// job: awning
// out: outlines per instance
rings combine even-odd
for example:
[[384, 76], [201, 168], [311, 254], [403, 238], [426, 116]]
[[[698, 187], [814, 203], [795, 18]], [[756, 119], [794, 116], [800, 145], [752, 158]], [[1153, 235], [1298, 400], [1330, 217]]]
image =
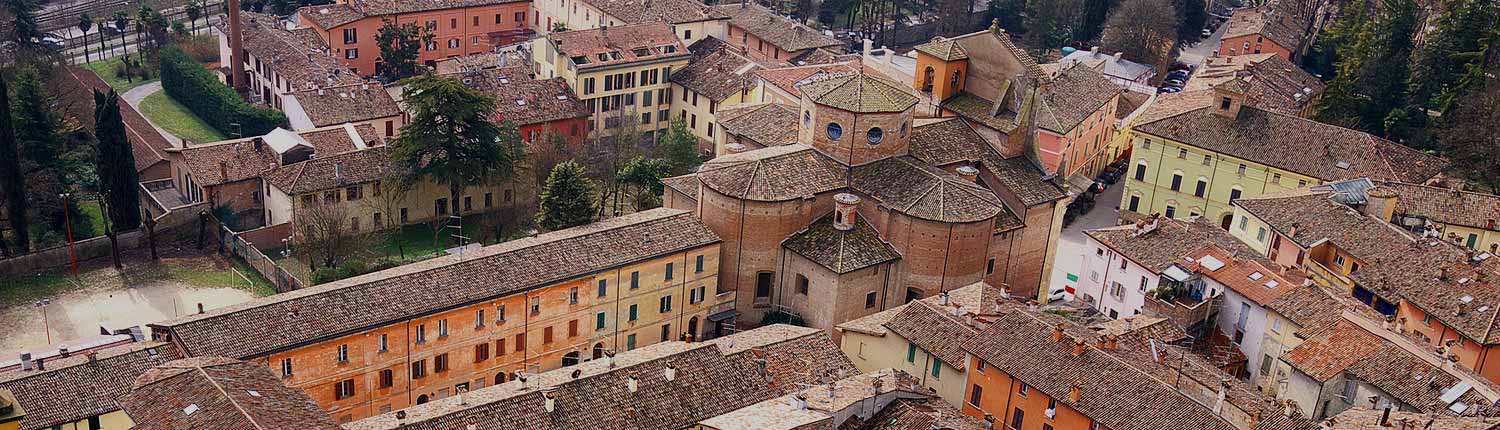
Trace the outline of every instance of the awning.
[[1180, 282], [1186, 281], [1190, 276], [1190, 274], [1175, 264], [1163, 271], [1163, 274], [1173, 280]]
[[708, 321], [717, 322], [731, 319], [736, 317], [738, 314], [737, 310], [733, 309], [727, 310], [715, 313], [708, 316]]

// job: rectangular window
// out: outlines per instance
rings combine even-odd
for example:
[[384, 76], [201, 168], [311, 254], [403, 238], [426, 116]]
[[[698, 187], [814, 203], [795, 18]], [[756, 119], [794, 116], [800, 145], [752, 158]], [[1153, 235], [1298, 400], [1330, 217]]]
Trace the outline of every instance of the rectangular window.
[[507, 341], [504, 338], [496, 340], [495, 345], [495, 352], [496, 356], [504, 355], [506, 352], [505, 345]]
[[549, 344], [553, 342], [553, 327], [548, 326], [543, 329], [543, 344]]
[[671, 311], [673, 307], [672, 302], [673, 296], [667, 295], [659, 299], [659, 303], [660, 313], [667, 313]]
[[481, 343], [476, 345], [475, 346], [475, 363], [479, 363], [484, 361], [489, 358], [489, 343]]
[[527, 347], [526, 338], [526, 333], [519, 333], [515, 336], [514, 347], [516, 352], [526, 351]]
[[415, 330], [414, 338], [416, 343], [420, 344], [426, 342], [425, 329], [425, 325], [418, 325]]
[[605, 297], [607, 294], [607, 279], [599, 279], [597, 285], [597, 297]]
[[868, 292], [865, 297], [865, 308], [868, 309], [876, 307], [876, 301], [877, 297], [875, 292]]
[[1129, 204], [1128, 205], [1127, 210], [1133, 212], [1138, 212], [1140, 199], [1139, 196], [1131, 196], [1129, 200]]
[[1014, 409], [1013, 416], [1010, 424], [1009, 424], [1012, 429], [1021, 429], [1024, 422], [1024, 411], [1018, 407], [1019, 408]]
[[1144, 181], [1146, 174], [1146, 164], [1138, 164], [1135, 173], [1134, 178], [1138, 181]]
[[634, 290], [639, 287], [639, 272], [632, 272], [630, 279], [630, 289]]
[[411, 379], [420, 379], [426, 377], [426, 371], [425, 360], [417, 360], [411, 364]]
[[568, 337], [570, 338], [578, 336], [579, 328], [579, 324], [578, 320], [571, 320], [568, 324]]
[[981, 401], [982, 397], [982, 388], [979, 384], [974, 384], [971, 389], [969, 404], [978, 407]]
[[661, 326], [660, 341], [664, 342], [670, 340], [671, 324], [665, 324]]
[[479, 309], [475, 311], [475, 320], [474, 325], [476, 329], [480, 329], [484, 327], [485, 323], [485, 317], [483, 309]]
[[940, 371], [942, 362], [939, 358], [933, 357], [931, 370], [930, 374], [936, 379], [940, 378]]
[[448, 337], [448, 327], [446, 319], [439, 319], [438, 322], [438, 336], [440, 339]]
[[384, 369], [379, 372], [379, 388], [388, 388], [392, 387], [394, 382], [394, 377], [392, 369]]
[[346, 379], [336, 383], [336, 388], [335, 399], [340, 400], [351, 397], [353, 396], [354, 388], [354, 383], [353, 379]]
[[636, 304], [631, 304], [628, 309], [628, 321], [633, 322], [637, 320], [638, 312], [638, 308]]
[[530, 314], [534, 316], [540, 314], [540, 297], [530, 297]]
[[286, 358], [281, 360], [281, 375], [283, 378], [292, 376], [293, 374], [292, 360], [290, 358]]
[[695, 257], [695, 273], [702, 273], [704, 269], [704, 255], [699, 255]]
[[1171, 179], [1170, 188], [1171, 191], [1180, 191], [1181, 187], [1182, 177], [1183, 176], [1174, 174]]
[[357, 29], [349, 28], [342, 31], [343, 36], [344, 44], [357, 44]]
[[908, 347], [906, 357], [906, 361], [909, 363], [914, 363], [916, 355], [917, 348], [914, 343], [908, 342]]
[[448, 364], [448, 356], [445, 352], [444, 354], [440, 354], [434, 357], [434, 372], [438, 373], [445, 372], [449, 369]]
[[1020, 383], [1018, 390], [1017, 395], [1021, 397], [1027, 397], [1029, 393], [1029, 386], [1024, 383]]
[[668, 262], [665, 266], [665, 271], [664, 280], [672, 280], [674, 275], [674, 263]]
[[497, 305], [496, 316], [496, 320], [497, 324], [503, 323], [506, 318], [506, 310], [505, 305]]
[[606, 312], [598, 312], [595, 316], [595, 324], [596, 330], [603, 330], [606, 325]]
[[378, 352], [388, 352], [388, 341], [387, 334], [380, 334], [378, 337]]
[[1197, 182], [1194, 194], [1197, 197], [1204, 197], [1205, 193], [1206, 193], [1207, 181], [1201, 179]]
[[634, 349], [636, 344], [636, 334], [629, 334], [626, 339], [626, 350], [628, 351]]
[[348, 344], [342, 344], [337, 346], [336, 351], [336, 361], [341, 364], [348, 362]]

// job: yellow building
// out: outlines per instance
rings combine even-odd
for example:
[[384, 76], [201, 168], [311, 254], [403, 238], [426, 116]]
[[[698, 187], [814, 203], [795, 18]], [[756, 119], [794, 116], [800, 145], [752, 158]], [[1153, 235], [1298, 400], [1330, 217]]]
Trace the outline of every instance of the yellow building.
[[592, 111], [588, 127], [591, 136], [612, 136], [628, 123], [637, 125], [643, 136], [651, 136], [668, 126], [673, 89], [671, 81], [674, 70], [681, 70], [687, 66], [692, 56], [666, 23], [657, 22], [553, 33], [533, 41], [532, 53], [538, 78], [562, 77]]
[[742, 48], [731, 46], [711, 37], [695, 43], [690, 48], [694, 55], [692, 62], [687, 66], [673, 73], [671, 80], [673, 96], [670, 105], [674, 116], [683, 120], [695, 136], [699, 138], [701, 152], [723, 155], [721, 132], [717, 116], [719, 110], [745, 103], [749, 100], [756, 85], [753, 72], [763, 67], [747, 57]]
[[81, 354], [66, 354], [47, 360], [33, 360], [22, 364], [22, 368], [0, 373], [0, 430], [129, 430], [135, 424], [116, 400], [130, 391], [135, 378], [156, 365], [181, 358], [180, 350], [169, 344], [146, 342], [121, 345]]
[[1461, 246], [1494, 254], [1500, 251], [1500, 196], [1431, 186], [1387, 181], [1377, 181], [1376, 188], [1391, 193], [1396, 200], [1391, 221], [1408, 230], [1431, 237], [1441, 237]]
[[1255, 387], [1268, 395], [1276, 395], [1282, 387], [1281, 381], [1291, 374], [1290, 366], [1279, 358], [1302, 343], [1308, 334], [1330, 327], [1338, 321], [1342, 312], [1348, 307], [1338, 293], [1318, 285], [1305, 285], [1279, 296], [1266, 304], [1266, 319], [1260, 351], [1265, 355], [1260, 361], [1261, 368], [1256, 370]]
[[913, 375], [922, 386], [934, 390], [941, 399], [953, 405], [962, 405], [967, 393], [965, 355], [959, 347], [969, 338], [977, 335], [981, 329], [968, 317], [979, 314], [994, 314], [995, 310], [983, 310], [984, 303], [995, 304], [1000, 298], [1000, 291], [981, 282], [906, 304], [836, 326], [841, 349], [862, 372], [875, 372], [881, 369], [897, 369]]
[[1120, 208], [1123, 218], [1158, 213], [1177, 219], [1205, 215], [1227, 230], [1233, 217], [1232, 200], [1305, 187], [1343, 179], [1369, 177], [1373, 179], [1423, 183], [1439, 176], [1447, 161], [1368, 134], [1262, 109], [1247, 101], [1245, 81], [1226, 82], [1211, 89], [1163, 95], [1150, 105], [1126, 134], [1133, 148]]

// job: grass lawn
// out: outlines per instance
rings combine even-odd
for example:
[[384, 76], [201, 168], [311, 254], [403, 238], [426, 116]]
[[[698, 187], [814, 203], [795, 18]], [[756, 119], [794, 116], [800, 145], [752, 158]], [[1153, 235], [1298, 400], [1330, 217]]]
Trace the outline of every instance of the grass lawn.
[[85, 239], [104, 235], [104, 222], [102, 209], [97, 200], [87, 200], [79, 203], [79, 208], [83, 215], [89, 219], [92, 232], [78, 232], [77, 239]]
[[72, 277], [68, 268], [64, 267], [43, 273], [11, 276], [0, 287], [0, 306], [10, 306], [33, 302], [43, 297], [53, 297], [84, 288], [126, 288], [149, 283], [166, 282], [201, 288], [233, 288], [248, 291], [257, 296], [267, 296], [275, 294], [274, 286], [239, 257], [229, 258], [230, 267], [221, 268], [223, 260], [216, 256], [205, 256], [165, 259], [160, 263], [146, 262], [140, 252], [125, 256], [126, 272], [123, 276], [112, 267], [108, 256], [81, 263], [78, 278]]
[[169, 96], [162, 90], [146, 97], [139, 105], [141, 113], [156, 125], [183, 139], [199, 143], [225, 140], [226, 137], [201, 120]]
[[0, 288], [0, 305], [8, 306], [34, 302], [42, 297], [49, 297], [81, 287], [65, 270], [31, 275], [18, 275], [7, 277], [5, 288]]
[[149, 80], [134, 79], [130, 83], [124, 78], [115, 76], [115, 69], [123, 64], [120, 57], [115, 57], [105, 60], [93, 61], [84, 66], [98, 75], [108, 84], [119, 93], [123, 93], [131, 89], [156, 80]]
[[257, 296], [263, 297], [276, 294], [274, 286], [239, 257], [231, 257], [230, 261], [234, 270], [203, 269], [177, 266], [167, 266], [165, 271], [168, 278], [174, 279], [191, 285], [212, 286], [227, 286], [251, 292]]

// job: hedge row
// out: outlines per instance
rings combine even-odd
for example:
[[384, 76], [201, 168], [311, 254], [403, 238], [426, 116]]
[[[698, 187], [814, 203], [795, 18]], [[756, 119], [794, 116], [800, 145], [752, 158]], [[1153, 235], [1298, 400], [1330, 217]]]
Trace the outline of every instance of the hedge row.
[[160, 78], [164, 91], [198, 117], [225, 135], [256, 136], [265, 134], [277, 127], [284, 126], [288, 121], [282, 112], [269, 108], [251, 105], [238, 96], [234, 90], [220, 82], [216, 75], [191, 58], [175, 45], [162, 50], [160, 56]]

